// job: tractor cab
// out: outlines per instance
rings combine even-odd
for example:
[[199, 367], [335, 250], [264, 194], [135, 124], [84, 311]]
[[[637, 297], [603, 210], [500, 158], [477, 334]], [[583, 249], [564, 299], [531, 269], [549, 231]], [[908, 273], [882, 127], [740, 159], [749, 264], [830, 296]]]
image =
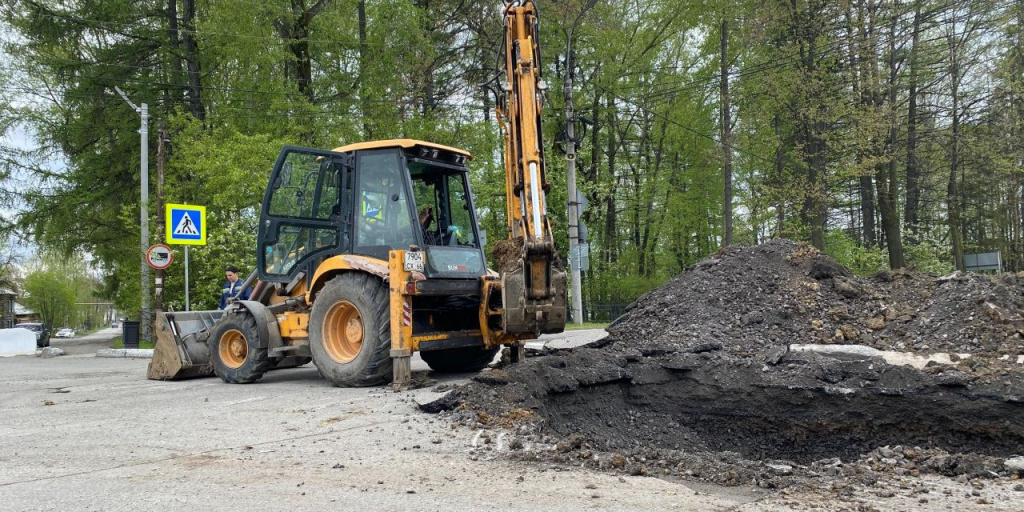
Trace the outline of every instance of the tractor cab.
[[425, 277], [477, 279], [487, 272], [465, 164], [471, 156], [462, 150], [420, 141], [403, 139], [355, 144], [328, 151], [294, 147], [285, 147], [278, 157], [263, 203], [259, 233], [258, 270], [261, 281], [290, 282], [301, 272], [311, 277], [321, 261], [337, 254], [356, 254], [387, 262], [389, 251], [418, 247], [425, 252]]

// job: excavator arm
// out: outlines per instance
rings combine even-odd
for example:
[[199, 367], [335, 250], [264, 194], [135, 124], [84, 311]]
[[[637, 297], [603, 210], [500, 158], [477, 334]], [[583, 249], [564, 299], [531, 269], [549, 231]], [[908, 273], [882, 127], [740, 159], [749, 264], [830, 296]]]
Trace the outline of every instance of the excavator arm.
[[549, 191], [542, 139], [540, 93], [543, 87], [538, 37], [538, 13], [533, 0], [505, 1], [504, 16], [504, 89], [498, 96], [497, 113], [504, 132], [508, 233], [509, 237], [498, 250], [502, 282], [504, 329], [507, 333], [546, 333], [563, 331], [566, 317], [566, 274], [557, 253], [547, 211], [546, 196]]

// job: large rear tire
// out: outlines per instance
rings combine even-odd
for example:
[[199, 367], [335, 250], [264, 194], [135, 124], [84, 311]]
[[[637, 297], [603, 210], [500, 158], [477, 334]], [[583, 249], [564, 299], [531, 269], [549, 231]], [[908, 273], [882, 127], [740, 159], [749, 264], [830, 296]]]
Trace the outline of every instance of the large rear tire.
[[494, 360], [499, 350], [498, 347], [491, 348], [479, 347], [474, 346], [462, 348], [442, 350], [420, 352], [421, 357], [434, 372], [453, 373], [478, 371], [484, 368]]
[[254, 382], [259, 379], [273, 366], [273, 362], [268, 356], [268, 348], [260, 348], [259, 332], [255, 318], [247, 312], [234, 314], [218, 323], [208, 342], [210, 354], [215, 374], [225, 382], [242, 384]]
[[310, 348], [314, 363], [322, 376], [338, 387], [365, 387], [385, 384], [392, 379], [393, 364], [390, 353], [389, 291], [379, 278], [365, 273], [342, 273], [328, 282], [314, 299], [309, 325]]

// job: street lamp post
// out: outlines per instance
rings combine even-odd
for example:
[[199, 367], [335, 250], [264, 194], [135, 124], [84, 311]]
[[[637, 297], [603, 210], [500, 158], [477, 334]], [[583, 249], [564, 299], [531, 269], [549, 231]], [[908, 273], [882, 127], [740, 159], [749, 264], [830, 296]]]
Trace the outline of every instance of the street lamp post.
[[579, 203], [577, 187], [575, 166], [576, 160], [576, 122], [573, 107], [573, 80], [574, 70], [572, 40], [575, 29], [585, 13], [595, 4], [597, 0], [588, 0], [579, 14], [567, 32], [566, 61], [564, 92], [566, 108], [566, 154], [568, 198], [568, 217], [570, 242], [569, 246], [570, 260], [570, 291], [572, 302], [572, 314], [575, 324], [583, 324], [582, 306], [581, 271], [582, 256], [579, 239]]
[[141, 297], [140, 327], [142, 340], [150, 340], [151, 336], [150, 310], [149, 305], [149, 266], [146, 260], [146, 253], [149, 247], [148, 216], [148, 125], [149, 116], [147, 103], [143, 103], [139, 106], [135, 105], [120, 88], [115, 87], [116, 92], [141, 116], [140, 136], [141, 154], [141, 188], [140, 215], [141, 239], [140, 243]]

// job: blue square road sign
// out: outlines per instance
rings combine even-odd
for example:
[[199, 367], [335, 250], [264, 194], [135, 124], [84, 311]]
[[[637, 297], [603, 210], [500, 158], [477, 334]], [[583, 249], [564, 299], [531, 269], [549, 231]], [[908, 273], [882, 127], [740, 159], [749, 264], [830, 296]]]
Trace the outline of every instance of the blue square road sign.
[[206, 238], [205, 207], [192, 205], [166, 204], [166, 242], [169, 244], [206, 245]]

